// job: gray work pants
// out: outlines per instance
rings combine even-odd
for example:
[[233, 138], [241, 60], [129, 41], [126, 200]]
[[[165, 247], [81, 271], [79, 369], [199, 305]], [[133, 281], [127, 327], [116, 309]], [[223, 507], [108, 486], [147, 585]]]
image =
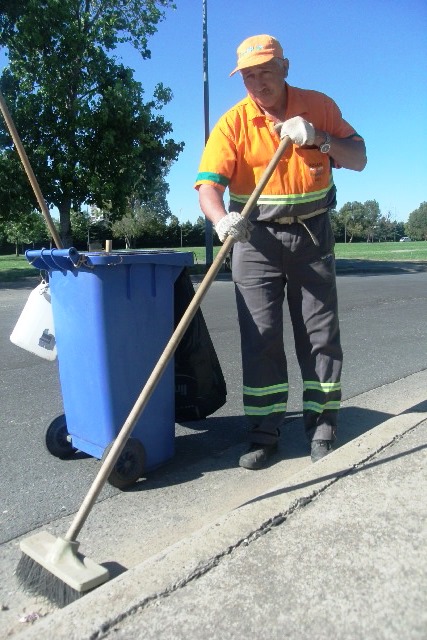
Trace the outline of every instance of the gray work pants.
[[278, 440], [280, 427], [285, 417], [288, 394], [288, 373], [283, 337], [283, 306], [286, 292], [293, 329], [296, 353], [303, 380], [303, 412], [307, 440], [335, 440], [337, 416], [341, 398], [341, 385], [342, 351], [340, 343], [334, 256], [333, 252], [334, 240], [328, 212], [305, 221], [320, 243], [318, 248], [307, 231], [299, 222], [287, 225], [255, 221], [250, 242], [234, 244], [232, 266], [241, 336], [243, 376], [243, 400], [245, 413], [251, 426], [249, 438], [252, 443], [272, 444]]

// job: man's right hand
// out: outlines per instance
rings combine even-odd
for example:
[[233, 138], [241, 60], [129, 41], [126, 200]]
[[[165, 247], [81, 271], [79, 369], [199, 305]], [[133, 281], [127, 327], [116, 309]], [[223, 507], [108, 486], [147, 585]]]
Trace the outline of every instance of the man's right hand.
[[250, 232], [252, 231], [253, 227], [252, 223], [247, 219], [242, 217], [240, 213], [236, 212], [230, 212], [229, 214], [221, 218], [216, 224], [214, 228], [221, 242], [223, 242], [229, 236], [233, 237], [235, 241], [246, 242], [250, 240]]

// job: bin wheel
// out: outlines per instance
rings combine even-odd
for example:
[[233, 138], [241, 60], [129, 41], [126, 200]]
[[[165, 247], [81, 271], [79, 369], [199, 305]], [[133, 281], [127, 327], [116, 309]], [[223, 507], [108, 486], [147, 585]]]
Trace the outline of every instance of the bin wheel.
[[50, 424], [46, 432], [45, 443], [48, 450], [52, 455], [61, 459], [67, 458], [74, 453], [76, 449], [69, 440], [69, 436], [67, 428], [65, 415], [63, 414], [53, 420]]
[[[129, 438], [124, 447], [119, 457], [108, 478], [108, 483], [117, 488], [123, 489], [135, 483], [143, 474], [145, 463], [145, 449], [141, 442], [135, 438]], [[113, 445], [113, 441], [104, 451], [101, 462], [105, 460]]]

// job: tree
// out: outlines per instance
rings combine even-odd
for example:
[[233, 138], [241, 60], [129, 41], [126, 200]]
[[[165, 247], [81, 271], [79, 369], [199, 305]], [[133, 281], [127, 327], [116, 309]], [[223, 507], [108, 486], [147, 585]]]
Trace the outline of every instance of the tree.
[[357, 201], [345, 203], [339, 211], [332, 211], [331, 216], [332, 226], [336, 240], [347, 242], [360, 241], [364, 239], [368, 242], [383, 239], [387, 239], [392, 233], [391, 228], [398, 223], [390, 221], [390, 214], [387, 216], [382, 216], [378, 202], [374, 200], [369, 200], [363, 203]]
[[91, 224], [90, 214], [86, 211], [76, 211], [72, 210], [70, 214], [70, 218], [73, 232], [73, 238], [74, 244], [84, 242], [88, 244], [88, 239], [89, 231]]
[[[192, 230], [191, 239], [189, 239], [190, 245], [197, 246], [205, 244], [205, 238], [206, 220], [204, 216], [199, 216], [193, 226]], [[213, 240], [214, 244], [221, 244], [217, 235], [215, 233]]]
[[121, 219], [114, 222], [112, 226], [112, 233], [114, 238], [123, 238], [127, 249], [132, 248], [134, 245], [136, 237], [140, 234], [140, 222], [135, 214], [129, 210]]
[[0, 224], [8, 221], [12, 219], [21, 219], [22, 215], [28, 215], [33, 211], [35, 202], [32, 198], [32, 192], [27, 178], [21, 166], [19, 158], [17, 153], [9, 154], [2, 151], [5, 136], [1, 137], [1, 126], [0, 128]]
[[364, 217], [365, 221], [364, 228], [365, 237], [367, 242], [373, 242], [375, 238], [380, 239], [378, 234], [380, 218], [381, 214], [379, 205], [376, 200], [369, 200], [364, 203]]
[[427, 201], [421, 203], [419, 207], [410, 214], [408, 220], [407, 224], [405, 226], [406, 232], [408, 236], [415, 240], [427, 240]]
[[393, 240], [395, 241], [406, 235], [405, 227], [405, 223], [401, 221], [399, 222], [395, 221], [394, 224], [393, 236]]
[[[114, 237], [124, 238], [126, 243], [126, 248], [133, 248], [137, 238], [143, 236], [155, 239], [164, 237], [166, 232], [166, 222], [171, 214], [167, 199], [168, 187], [160, 176], [155, 183], [154, 193], [148, 201], [142, 201], [134, 191], [128, 199], [125, 214], [121, 219], [112, 222], [112, 232]], [[109, 213], [104, 213], [105, 218], [109, 217]]]
[[338, 213], [338, 220], [344, 230], [344, 242], [352, 242], [355, 237], [360, 237], [363, 233], [364, 226], [365, 212], [363, 204], [357, 201], [345, 203]]
[[183, 232], [182, 225], [179, 220], [177, 216], [171, 214], [169, 222], [167, 226], [167, 239], [171, 246], [183, 246]]
[[15, 245], [15, 255], [18, 256], [20, 252], [19, 249], [21, 245], [26, 244], [41, 242], [48, 240], [48, 231], [42, 215], [36, 211], [32, 211], [29, 215], [20, 217], [10, 221], [3, 225], [3, 232], [7, 241]]
[[395, 241], [405, 234], [404, 229], [404, 223], [396, 220], [391, 220], [391, 212], [389, 211], [386, 215], [382, 215], [379, 219], [378, 224], [376, 230], [375, 238], [379, 241]]
[[[125, 214], [130, 193], [136, 193], [140, 200], [148, 203], [153, 198], [155, 186], [163, 181], [172, 163], [184, 146], [167, 137], [172, 126], [158, 113], [172, 98], [171, 91], [159, 83], [151, 100], [144, 103], [142, 85], [134, 80], [132, 70], [118, 63], [112, 53], [120, 43], [131, 43], [143, 58], [149, 58], [148, 37], [156, 32], [156, 26], [164, 17], [164, 8], [175, 6], [168, 0], [60, 0], [6, 0], [0, 12], [0, 44], [6, 47], [10, 63], [0, 78], [0, 84], [47, 204], [59, 209], [62, 240], [67, 247], [71, 242], [70, 214], [72, 209], [78, 211], [84, 203], [103, 208], [109, 203], [114, 220]], [[22, 199], [34, 199], [22, 184], [22, 168], [19, 172], [9, 136], [0, 124], [0, 164], [8, 169], [0, 177], [0, 203], [4, 202], [11, 175]]]

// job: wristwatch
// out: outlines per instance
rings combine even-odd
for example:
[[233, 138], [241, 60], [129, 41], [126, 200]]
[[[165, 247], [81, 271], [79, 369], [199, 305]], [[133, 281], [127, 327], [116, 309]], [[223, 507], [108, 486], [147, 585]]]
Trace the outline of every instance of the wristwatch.
[[320, 152], [325, 154], [329, 153], [331, 146], [331, 139], [329, 133], [325, 132], [325, 138], [324, 142], [320, 145], [319, 150], [320, 148]]

